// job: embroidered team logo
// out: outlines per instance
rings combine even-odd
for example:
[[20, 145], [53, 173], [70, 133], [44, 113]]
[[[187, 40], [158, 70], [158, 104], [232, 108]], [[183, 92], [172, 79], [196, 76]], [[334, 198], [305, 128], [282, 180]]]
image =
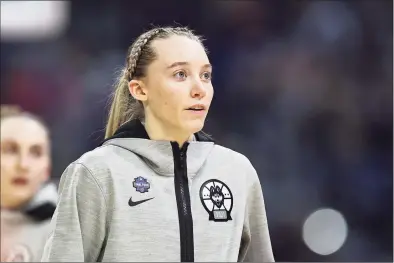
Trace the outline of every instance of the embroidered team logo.
[[32, 258], [31, 254], [27, 246], [23, 245], [17, 245], [13, 247], [9, 253], [6, 259], [6, 262], [29, 262], [33, 259]]
[[148, 192], [149, 188], [150, 190], [150, 185], [148, 181], [144, 178], [140, 176], [136, 178], [135, 178], [133, 182], [133, 187], [137, 189], [135, 190], [142, 193]]
[[200, 191], [200, 198], [204, 208], [208, 212], [210, 221], [221, 222], [226, 222], [231, 219], [232, 221], [231, 212], [233, 205], [233, 196], [230, 189], [226, 184], [221, 181], [215, 179], [211, 179], [202, 184]]

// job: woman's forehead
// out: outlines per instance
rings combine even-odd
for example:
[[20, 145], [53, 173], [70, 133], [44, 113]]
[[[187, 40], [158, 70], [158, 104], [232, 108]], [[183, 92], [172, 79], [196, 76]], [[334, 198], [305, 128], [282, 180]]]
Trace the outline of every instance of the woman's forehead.
[[206, 53], [204, 48], [201, 43], [188, 37], [184, 36], [172, 36], [168, 38], [156, 40], [152, 42], [152, 45], [155, 50], [157, 54], [157, 62], [164, 65], [170, 66], [176, 62], [186, 62], [190, 64], [196, 64], [200, 63], [202, 65], [209, 64], [209, 60]]
[[48, 133], [46, 128], [39, 122], [33, 119], [27, 117], [19, 116], [17, 117], [11, 117], [1, 120], [1, 131], [0, 136], [2, 141], [6, 139], [10, 139], [18, 141], [32, 142], [41, 143], [48, 143]]

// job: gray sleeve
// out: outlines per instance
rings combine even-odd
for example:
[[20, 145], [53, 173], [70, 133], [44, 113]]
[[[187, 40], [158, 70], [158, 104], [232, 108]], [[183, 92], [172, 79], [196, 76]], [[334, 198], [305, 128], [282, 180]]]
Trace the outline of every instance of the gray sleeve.
[[51, 222], [50, 233], [45, 245], [41, 262], [92, 262], [97, 261], [106, 236], [106, 202], [102, 191], [92, 173], [83, 164], [73, 163], [66, 169], [61, 178], [59, 186], [59, 199], [57, 207]]
[[249, 192], [248, 200], [246, 208], [244, 224], [239, 257], [239, 261], [252, 262], [275, 262], [272, 249], [268, 226], [263, 194], [260, 182], [256, 172], [253, 167], [252, 176], [252, 185], [248, 192]]

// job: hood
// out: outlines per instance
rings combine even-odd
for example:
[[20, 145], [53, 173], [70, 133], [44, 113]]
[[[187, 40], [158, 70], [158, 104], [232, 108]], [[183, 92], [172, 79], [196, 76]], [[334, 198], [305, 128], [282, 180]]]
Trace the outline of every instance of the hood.
[[37, 221], [43, 221], [51, 218], [56, 208], [58, 196], [57, 189], [56, 185], [52, 182], [43, 185], [43, 186], [37, 193], [33, 198], [22, 210], [25, 214], [29, 216], [33, 219]]
[[[105, 140], [101, 145], [113, 145], [134, 153], [141, 158], [157, 173], [161, 175], [170, 176], [174, 176], [174, 157], [173, 148], [178, 146], [177, 142], [150, 140], [143, 124], [138, 120], [132, 120], [120, 126], [113, 136]], [[186, 155], [188, 175], [192, 175], [196, 174], [203, 165], [214, 147], [214, 140], [208, 135], [203, 132], [194, 133], [194, 140], [185, 143], [184, 147], [187, 147]]]

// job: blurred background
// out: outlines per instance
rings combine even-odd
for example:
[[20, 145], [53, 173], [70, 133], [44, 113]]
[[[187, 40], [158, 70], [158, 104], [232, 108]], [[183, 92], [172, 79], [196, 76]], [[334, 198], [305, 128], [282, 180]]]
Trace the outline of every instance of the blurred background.
[[272, 242], [276, 261], [393, 261], [393, 74], [393, 2], [384, 0], [336, 1], [164, 1], [113, 1], [1, 1], [1, 104], [16, 104], [43, 117], [51, 128], [53, 143], [53, 179], [58, 180], [67, 165], [98, 145], [103, 138], [108, 100], [117, 71], [123, 66], [127, 48], [139, 34], [155, 25], [185, 25], [204, 35], [214, 69], [215, 98], [205, 128], [219, 143], [242, 153], [251, 160], [259, 174], [263, 187]]

